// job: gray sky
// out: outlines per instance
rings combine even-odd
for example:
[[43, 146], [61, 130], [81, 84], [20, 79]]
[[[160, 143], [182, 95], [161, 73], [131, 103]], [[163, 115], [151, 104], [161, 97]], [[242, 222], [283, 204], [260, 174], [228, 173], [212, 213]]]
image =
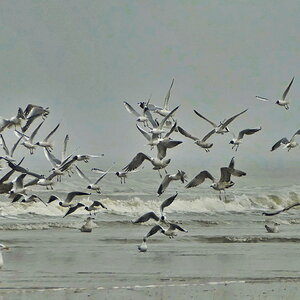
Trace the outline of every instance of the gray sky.
[[[57, 147], [54, 152], [59, 154], [64, 134], [70, 133], [71, 149], [89, 153], [105, 153], [106, 157], [103, 163], [109, 166], [113, 160], [122, 168], [139, 151], [151, 153], [145, 145], [146, 141], [136, 130], [134, 117], [125, 110], [122, 102], [126, 100], [133, 105], [152, 96], [152, 102], [161, 106], [172, 79], [176, 78], [170, 100], [171, 108], [181, 104], [177, 117], [180, 125], [201, 138], [211, 127], [192, 112], [194, 108], [217, 123], [249, 107], [248, 113], [231, 124], [231, 130], [237, 132], [241, 129], [262, 126], [263, 130], [256, 135], [247, 137], [236, 154], [228, 144], [231, 136], [216, 136], [212, 138], [215, 148], [208, 154], [178, 134], [185, 143], [169, 153], [173, 161], [172, 169], [189, 167], [216, 168], [228, 163], [232, 155], [236, 155], [238, 167], [246, 169], [259, 166], [265, 170], [299, 165], [299, 148], [287, 153], [281, 150], [270, 153], [270, 148], [276, 141], [285, 136], [289, 137], [300, 128], [299, 119], [300, 98], [299, 81], [300, 44], [299, 39], [300, 17], [300, 1], [178, 1], [174, 0], [164, 1], [105, 1], [21, 1], [5, 0], [0, 3], [0, 15], [1, 45], [0, 58], [1, 68], [0, 79], [2, 104], [1, 113], [3, 117], [12, 117], [19, 106], [24, 108], [29, 102], [50, 107], [51, 112], [40, 133], [40, 138], [62, 121], [61, 127], [54, 137]], [[255, 94], [275, 99], [279, 98], [294, 75], [295, 81], [290, 91], [292, 102], [289, 112], [273, 103], [257, 102]], [[35, 154], [36, 160], [44, 160], [42, 150]], [[8, 139], [12, 132], [4, 132]]]

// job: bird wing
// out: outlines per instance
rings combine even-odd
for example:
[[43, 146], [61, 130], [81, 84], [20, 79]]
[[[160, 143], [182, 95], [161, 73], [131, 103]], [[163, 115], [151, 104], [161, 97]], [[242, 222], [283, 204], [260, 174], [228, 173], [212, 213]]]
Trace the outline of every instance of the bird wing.
[[23, 197], [23, 194], [20, 194], [19, 193], [15, 194], [15, 195], [11, 202], [13, 203], [18, 201], [19, 200]]
[[180, 231], [188, 233], [186, 232], [189, 232], [178, 225], [174, 223], [169, 223], [169, 229], [172, 230], [176, 230], [176, 229]]
[[44, 122], [44, 121], [40, 123], [37, 127], [32, 133], [29, 138], [29, 142], [32, 143], [35, 136], [40, 128]]
[[176, 191], [176, 194], [170, 197], [161, 203], [163, 204], [160, 205], [160, 210], [162, 215], [163, 213], [163, 211], [165, 207], [167, 207], [172, 204], [172, 203], [175, 199], [177, 197], [178, 193]]
[[77, 205], [75, 206], [71, 206], [63, 217], [63, 218], [70, 214], [74, 212], [79, 208], [85, 205], [81, 203], [77, 203]]
[[62, 154], [62, 159], [63, 161], [66, 157], [67, 147], [69, 140], [69, 136], [68, 134], [65, 136], [63, 149]]
[[228, 168], [231, 174], [231, 175], [239, 177], [244, 176], [247, 174], [243, 171], [234, 169], [235, 162], [234, 161], [234, 157], [233, 157], [230, 162]]
[[57, 159], [45, 146], [44, 151], [45, 156], [47, 159], [51, 164], [54, 168], [61, 164], [61, 161], [58, 159]]
[[148, 141], [151, 141], [151, 136], [143, 129], [137, 124], [136, 125], [137, 129], [139, 130]]
[[221, 169], [220, 167], [221, 175], [219, 182], [230, 182], [231, 173], [229, 168], [227, 167], [222, 167]]
[[172, 127], [169, 132], [165, 134], [164, 138], [168, 138], [174, 131], [177, 127], [177, 122], [174, 122], [173, 126]]
[[94, 201], [91, 205], [91, 207], [97, 207], [101, 206], [102, 208], [106, 209], [108, 208], [99, 201]]
[[218, 126], [213, 122], [209, 120], [205, 117], [195, 110], [194, 109], [195, 114], [199, 116], [201, 118], [207, 121], [208, 122], [215, 128]]
[[79, 176], [80, 177], [86, 180], [90, 183], [92, 183], [90, 179], [75, 165], [76, 170]]
[[238, 137], [238, 139], [242, 139], [244, 135], [251, 135], [261, 130], [263, 128], [259, 127], [261, 128], [247, 129], [245, 129], [239, 132]]
[[159, 124], [159, 128], [162, 129], [165, 123], [175, 112], [179, 107], [178, 105], [177, 107], [176, 107], [170, 112], [165, 116]]
[[163, 232], [164, 232], [164, 230], [160, 225], [156, 225], [152, 227], [150, 231], [149, 231], [145, 237], [146, 239], [158, 232], [158, 231]]
[[15, 182], [16, 188], [23, 188], [23, 180], [24, 178], [27, 174], [22, 173], [22, 174], [17, 177]]
[[48, 141], [48, 140], [56, 131], [60, 125], [60, 122], [46, 137], [44, 140], [45, 142]]
[[137, 154], [128, 165], [123, 168], [122, 170], [127, 171], [125, 172], [131, 171], [138, 168], [143, 162], [145, 159], [151, 161], [151, 158], [147, 155], [141, 152]]
[[255, 96], [257, 100], [264, 101], [269, 101], [269, 99], [259, 96]]
[[95, 184], [98, 184], [109, 172], [112, 168], [112, 165], [110, 168], [106, 170], [104, 174], [102, 175], [96, 180]]
[[87, 195], [91, 195], [91, 193], [82, 192], [74, 191], [76, 192], [71, 192], [67, 194], [67, 198], [66, 196], [65, 202], [70, 203], [73, 199], [76, 196]]
[[164, 178], [159, 187], [157, 191], [158, 196], [159, 196], [165, 191], [169, 184], [172, 180], [172, 179], [168, 173]]
[[24, 186], [25, 187], [36, 185], [39, 179], [37, 178], [34, 179], [26, 183]]
[[133, 220], [132, 219], [132, 223], [136, 224], [137, 223], [141, 223], [146, 222], [151, 219], [155, 219], [153, 220], [158, 221], [161, 219], [152, 211], [150, 212], [149, 212], [143, 215], [137, 219]]
[[182, 143], [182, 141], [166, 140], [162, 140], [164, 141], [160, 141], [157, 145], [157, 158], [160, 159], [164, 159], [162, 158], [166, 157], [166, 152], [168, 148], [172, 148]]
[[0, 184], [1, 184], [8, 180], [10, 177], [15, 171], [13, 168], [12, 170], [11, 170], [3, 176], [0, 180]]
[[271, 213], [263, 212], [262, 214], [266, 216], [271, 216], [276, 215], [280, 213], [288, 210], [292, 208], [300, 205], [300, 202], [296, 202], [298, 203], [295, 203], [285, 208], [275, 212]]
[[233, 120], [239, 116], [247, 111], [249, 109], [245, 109], [245, 110], [231, 117], [224, 122], [221, 126], [222, 129], [226, 128]]
[[154, 120], [150, 111], [146, 106], [143, 111], [144, 113], [144, 114], [150, 122], [153, 128], [157, 128], [158, 126], [155, 120]]
[[195, 187], [204, 182], [206, 178], [208, 178], [212, 180], [214, 183], [215, 179], [208, 171], [204, 170], [205, 171], [202, 171], [191, 180], [185, 187], [188, 188]]
[[286, 100], [285, 99], [287, 95], [294, 80], [294, 76], [288, 86], [284, 92], [282, 96], [282, 100]]
[[270, 151], [273, 151], [280, 147], [282, 144], [288, 144], [289, 142], [287, 138], [285, 137], [281, 139], [273, 145]]
[[171, 90], [174, 83], [174, 78], [171, 83], [170, 87], [165, 97], [164, 104], [164, 109], [166, 109], [167, 111], [168, 108], [170, 96]]
[[10, 155], [9, 150], [1, 133], [0, 135], [2, 143], [3, 150], [4, 150], [7, 156], [9, 156]]
[[13, 157], [14, 152], [19, 143], [23, 137], [22, 135], [20, 138], [19, 136], [19, 138], [16, 142], [11, 149], [10, 156]]
[[137, 117], [140, 117], [140, 115], [130, 104], [125, 101], [123, 102], [125, 107], [128, 112], [133, 114]]
[[214, 129], [212, 130], [209, 132], [207, 132], [209, 133], [205, 135], [202, 140], [204, 142], [212, 135], [216, 132], [215, 131]]
[[300, 134], [300, 129], [295, 133], [294, 134], [291, 139], [291, 142], [293, 142], [295, 138], [295, 136]]
[[178, 131], [183, 135], [196, 141], [197, 140], [199, 140], [199, 138], [193, 136], [189, 133], [179, 126], [178, 127]]

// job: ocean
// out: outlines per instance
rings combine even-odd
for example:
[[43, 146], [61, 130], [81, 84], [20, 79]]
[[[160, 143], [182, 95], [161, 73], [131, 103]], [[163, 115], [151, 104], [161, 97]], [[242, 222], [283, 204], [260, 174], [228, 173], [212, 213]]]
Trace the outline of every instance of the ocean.
[[[94, 200], [100, 200], [108, 209], [100, 209], [94, 217], [93, 231], [85, 234], [79, 230], [89, 213], [81, 208], [76, 213], [63, 218], [67, 209], [59, 206], [56, 200], [46, 206], [41, 202], [33, 203], [12, 203], [2, 195], [0, 205], [0, 241], [11, 249], [3, 252], [4, 265], [0, 272], [0, 299], [122, 299], [217, 299], [299, 299], [300, 267], [299, 257], [300, 227], [300, 216], [297, 208], [273, 217], [262, 216], [263, 211], [275, 211], [298, 201], [300, 196], [300, 186], [296, 184], [282, 185], [280, 180], [271, 181], [264, 185], [261, 180], [250, 182], [242, 178], [234, 178], [236, 183], [233, 187], [227, 190], [225, 199], [220, 200], [218, 193], [209, 187], [210, 183], [206, 182], [193, 189], [185, 189], [183, 184], [178, 181], [171, 182], [165, 193], [158, 198], [155, 193], [161, 180], [155, 171], [143, 171], [129, 176], [125, 184], [121, 184], [119, 179], [113, 174], [109, 174], [103, 179], [101, 195], [94, 193], [88, 197], [80, 197], [76, 200], [88, 205]], [[132, 224], [131, 220], [149, 211], [159, 212], [159, 207], [162, 201], [175, 194], [178, 191], [178, 196], [172, 204], [165, 209], [168, 220], [177, 223], [189, 232], [179, 232], [173, 240], [159, 233], [152, 236], [147, 240], [148, 252], [140, 253], [136, 246], [141, 244], [143, 238], [155, 223], [150, 221], [144, 224]], [[46, 202], [51, 194], [64, 198], [68, 192], [76, 190], [85, 191], [84, 184], [74, 174], [72, 178], [56, 184], [55, 191], [32, 187], [32, 190]], [[279, 233], [268, 233], [263, 226], [275, 221], [280, 223]], [[90, 174], [93, 179], [97, 179], [98, 174]]]

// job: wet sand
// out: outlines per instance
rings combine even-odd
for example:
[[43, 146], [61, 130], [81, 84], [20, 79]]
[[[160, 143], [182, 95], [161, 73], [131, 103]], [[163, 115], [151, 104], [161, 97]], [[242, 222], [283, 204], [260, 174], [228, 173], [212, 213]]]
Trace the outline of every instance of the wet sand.
[[[268, 234], [263, 232], [261, 224], [257, 224], [257, 228], [248, 229], [249, 239], [245, 239], [246, 227], [221, 229], [216, 226], [201, 227], [190, 225], [188, 234], [182, 233], [172, 240], [158, 234], [148, 241], [148, 252], [140, 254], [135, 246], [141, 242], [140, 238], [150, 227], [119, 224], [115, 223], [94, 229], [92, 233], [82, 233], [76, 229], [70, 228], [43, 230], [9, 230], [1, 232], [1, 240], [12, 248], [4, 254], [5, 265], [0, 272], [0, 299], [63, 299], [216, 299], [299, 299], [300, 285], [300, 265], [298, 240], [294, 239], [289, 242], [283, 242], [287, 236], [289, 227], [296, 233], [300, 226], [296, 224], [283, 226], [278, 234]], [[222, 238], [227, 235], [226, 230], [231, 233], [232, 240]], [[265, 239], [259, 237], [258, 231]]]

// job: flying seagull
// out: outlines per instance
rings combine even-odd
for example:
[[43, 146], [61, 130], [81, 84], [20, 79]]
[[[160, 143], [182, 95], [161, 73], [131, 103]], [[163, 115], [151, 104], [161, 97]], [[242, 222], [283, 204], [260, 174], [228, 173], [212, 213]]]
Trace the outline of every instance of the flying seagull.
[[146, 239], [158, 232], [160, 232], [165, 235], [169, 237], [170, 239], [175, 237], [177, 234], [176, 235], [176, 230], [181, 231], [187, 233], [188, 231], [178, 225], [173, 223], [169, 223], [167, 229], [165, 229], [160, 225], [156, 224], [158, 225], [153, 226], [146, 236], [145, 237]]
[[[281, 98], [282, 99], [277, 100], [276, 103], [277, 105], [282, 106], [287, 110], [289, 109], [290, 100], [286, 99], [286, 97], [294, 80], [294, 76], [286, 89], [283, 94]], [[263, 101], [269, 101], [269, 99], [263, 97], [257, 96], [256, 95], [256, 99]]]
[[183, 184], [186, 180], [187, 175], [186, 174], [184, 171], [180, 170], [177, 170], [179, 171], [175, 174], [170, 175], [170, 174], [165, 175], [165, 176], [159, 187], [157, 193], [159, 197], [166, 189], [170, 183], [172, 181], [177, 180], [181, 180], [181, 181]]
[[68, 207], [72, 206], [72, 203], [71, 203], [74, 198], [74, 197], [78, 196], [87, 195], [91, 195], [90, 193], [80, 192], [77, 191], [73, 192], [69, 192], [66, 197], [64, 201], [61, 201], [62, 200], [58, 197], [54, 195], [51, 195], [47, 203], [49, 204], [50, 203], [56, 200], [60, 201], [59, 203], [60, 206], [64, 207]]
[[300, 202], [296, 202], [298, 203], [295, 203], [289, 206], [275, 212], [269, 213], [267, 212], [263, 212], [262, 215], [269, 216], [273, 216], [285, 211], [288, 211], [290, 209], [300, 205]]
[[288, 149], [289, 152], [292, 148], [294, 148], [299, 145], [298, 144], [295, 140], [295, 136], [300, 134], [300, 130], [298, 130], [292, 137], [289, 141], [286, 137], [285, 137], [281, 139], [273, 145], [270, 151], [273, 151], [280, 147], [282, 145], [284, 145], [284, 148]]
[[234, 145], [232, 147], [233, 150], [235, 147], [235, 151], [237, 151], [239, 147], [242, 142], [244, 135], [251, 135], [261, 130], [263, 128], [261, 127], [259, 128], [249, 129], [245, 129], [239, 132], [238, 137], [237, 135], [237, 139], [232, 132], [234, 138], [230, 140], [229, 144], [230, 144]]

